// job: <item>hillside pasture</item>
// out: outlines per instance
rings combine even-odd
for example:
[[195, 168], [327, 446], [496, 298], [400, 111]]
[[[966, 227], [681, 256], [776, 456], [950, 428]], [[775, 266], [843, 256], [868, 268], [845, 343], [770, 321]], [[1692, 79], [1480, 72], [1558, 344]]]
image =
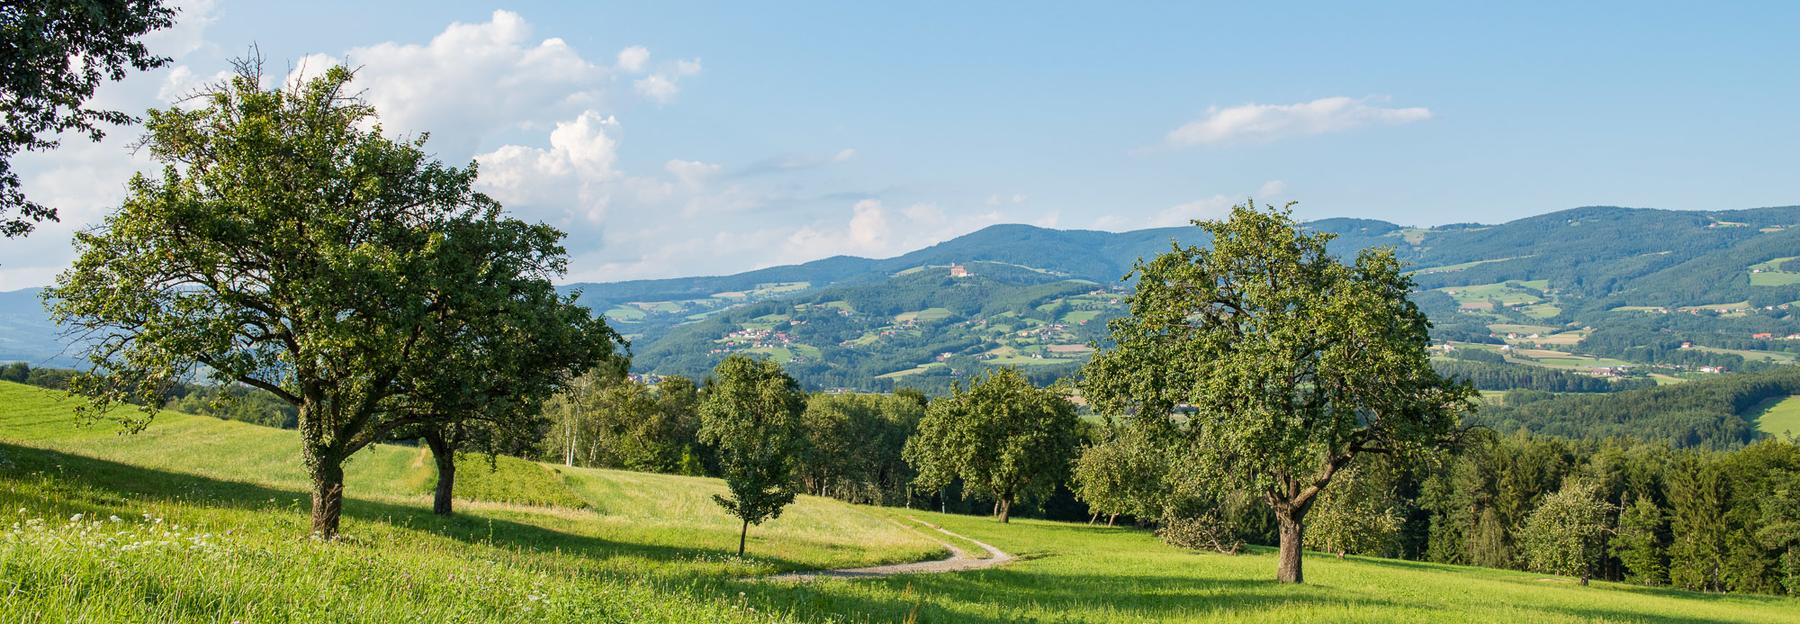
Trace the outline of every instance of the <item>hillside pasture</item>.
[[[434, 517], [420, 488], [429, 465], [416, 448], [379, 444], [352, 460], [344, 537], [332, 543], [304, 539], [306, 494], [293, 432], [166, 412], [141, 435], [119, 435], [108, 426], [74, 427], [70, 400], [41, 389], [0, 383], [0, 507], [14, 518], [0, 532], [0, 571], [9, 589], [0, 595], [0, 621], [208, 622], [251, 621], [410, 622], [975, 622], [1045, 621], [1091, 623], [1355, 621], [1360, 622], [1798, 622], [1800, 601], [1766, 596], [1705, 594], [1598, 582], [1586, 588], [1565, 577], [1384, 559], [1308, 554], [1305, 586], [1274, 583], [1275, 552], [1257, 546], [1238, 556], [1192, 552], [1165, 545], [1146, 530], [1024, 519], [1003, 525], [981, 517], [858, 506], [803, 495], [780, 517], [750, 531], [750, 558], [732, 558], [737, 524], [710, 500], [725, 487], [714, 479], [567, 467], [512, 460], [490, 475], [497, 491], [548, 487], [570, 499], [541, 505], [464, 499], [455, 518]], [[1012, 553], [1018, 560], [1000, 567], [965, 573], [831, 580], [799, 585], [758, 580], [771, 573], [938, 558], [946, 549], [916, 528], [921, 520]]]
[[1788, 396], [1768, 399], [1754, 407], [1748, 412], [1756, 423], [1758, 430], [1772, 436], [1800, 436], [1800, 396]]

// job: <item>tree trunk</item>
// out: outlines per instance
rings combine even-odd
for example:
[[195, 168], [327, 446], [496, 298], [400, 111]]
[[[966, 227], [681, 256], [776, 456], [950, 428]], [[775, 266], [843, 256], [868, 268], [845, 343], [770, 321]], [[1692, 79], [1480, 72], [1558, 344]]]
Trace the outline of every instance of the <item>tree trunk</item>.
[[1100, 512], [1093, 512], [1088, 523], [1090, 525], [1094, 525], [1097, 521], [1098, 516]]
[[433, 455], [437, 470], [437, 482], [434, 490], [433, 513], [447, 516], [453, 513], [453, 494], [455, 474], [455, 451], [440, 432], [433, 431], [426, 434], [424, 438]]
[[1285, 583], [1303, 583], [1302, 562], [1303, 528], [1302, 517], [1290, 510], [1277, 509], [1276, 513], [1279, 530], [1279, 558], [1277, 581]]
[[343, 479], [342, 458], [329, 451], [313, 453], [311, 475], [313, 482], [311, 516], [311, 533], [322, 539], [335, 539], [338, 533], [343, 501]]
[[1010, 497], [1003, 498], [998, 502], [999, 512], [998, 516], [1001, 523], [1009, 523], [1010, 507], [1011, 502]]
[[1116, 519], [1118, 514], [1114, 513], [1109, 515], [1107, 527], [1113, 527], [1116, 523]]
[[748, 520], [743, 520], [740, 536], [740, 543], [738, 553], [738, 557], [742, 558], [745, 554], [746, 550], [747, 532], [749, 524]]

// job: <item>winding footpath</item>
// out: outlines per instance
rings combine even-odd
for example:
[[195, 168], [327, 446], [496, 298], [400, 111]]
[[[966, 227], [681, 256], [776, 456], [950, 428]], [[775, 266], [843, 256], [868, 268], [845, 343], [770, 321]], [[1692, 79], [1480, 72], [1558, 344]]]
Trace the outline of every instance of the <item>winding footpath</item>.
[[1013, 556], [993, 546], [949, 531], [943, 528], [915, 518], [908, 519], [949, 536], [973, 543], [987, 552], [988, 558], [982, 559], [973, 557], [965, 550], [946, 540], [936, 540], [952, 553], [950, 557], [938, 560], [867, 567], [788, 573], [769, 576], [765, 580], [779, 582], [803, 582], [821, 579], [841, 579], [874, 578], [898, 575], [957, 572], [989, 568], [1005, 564], [1013, 560]]

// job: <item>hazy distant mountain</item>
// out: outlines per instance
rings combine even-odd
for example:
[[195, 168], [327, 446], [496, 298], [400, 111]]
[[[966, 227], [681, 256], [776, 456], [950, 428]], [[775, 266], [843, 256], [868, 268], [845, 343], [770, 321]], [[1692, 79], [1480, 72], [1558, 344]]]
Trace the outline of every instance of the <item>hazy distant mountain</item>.
[[[811, 386], [880, 389], [900, 384], [934, 387], [986, 366], [1019, 366], [1043, 380], [1072, 372], [1085, 360], [1087, 343], [1104, 340], [1104, 321], [1122, 313], [1130, 284], [1121, 281], [1137, 260], [1167, 251], [1171, 243], [1204, 244], [1203, 232], [1191, 226], [1116, 233], [999, 224], [891, 259], [839, 257], [730, 275], [565, 285], [633, 341], [634, 367], [643, 372], [701, 375], [726, 353], [748, 351], [779, 359]], [[1800, 357], [1800, 325], [1788, 311], [1800, 296], [1800, 242], [1800, 207], [1693, 212], [1587, 206], [1493, 225], [1465, 224], [1416, 229], [1376, 220], [1340, 218], [1310, 222], [1308, 228], [1337, 234], [1331, 249], [1344, 256], [1371, 246], [1390, 246], [1416, 269], [1417, 302], [1434, 319], [1436, 337], [1495, 351], [1492, 356], [1456, 356], [1494, 361], [1455, 365], [1512, 380], [1523, 366], [1541, 372], [1615, 375], [1622, 366], [1674, 378], [1708, 368], [1745, 369]], [[68, 363], [32, 289], [0, 294], [0, 358], [64, 365]]]

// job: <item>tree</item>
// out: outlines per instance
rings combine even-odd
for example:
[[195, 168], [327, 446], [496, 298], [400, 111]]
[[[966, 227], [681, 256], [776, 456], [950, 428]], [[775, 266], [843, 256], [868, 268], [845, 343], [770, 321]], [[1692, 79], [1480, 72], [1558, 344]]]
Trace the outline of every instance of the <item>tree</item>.
[[104, 126], [134, 123], [135, 119], [124, 112], [87, 108], [87, 103], [102, 82], [123, 80], [129, 69], [144, 71], [166, 66], [172, 59], [151, 54], [141, 40], [144, 35], [173, 25], [175, 12], [158, 0], [10, 0], [0, 12], [0, 233], [12, 238], [28, 234], [39, 221], [57, 221], [56, 209], [26, 199], [11, 161], [22, 151], [46, 151], [57, 147], [62, 133], [73, 133], [97, 142], [104, 137]]
[[1446, 445], [1454, 440], [1459, 411], [1466, 407], [1473, 390], [1444, 380], [1428, 365], [1428, 319], [1406, 296], [1413, 284], [1389, 248], [1363, 250], [1350, 265], [1328, 254], [1329, 233], [1304, 234], [1287, 209], [1263, 211], [1252, 203], [1236, 207], [1228, 220], [1195, 222], [1212, 237], [1211, 249], [1174, 244], [1171, 251], [1133, 268], [1139, 286], [1130, 300], [1130, 315], [1110, 322], [1112, 348], [1097, 354], [1084, 369], [1084, 393], [1102, 413], [1157, 420], [1171, 420], [1175, 406], [1190, 405], [1196, 410], [1186, 431], [1207, 478], [1224, 486], [1257, 492], [1277, 518], [1281, 553], [1276, 577], [1283, 582], [1302, 582], [1301, 555], [1305, 516], [1335, 475], [1363, 454], [1409, 454]]
[[1306, 545], [1315, 549], [1335, 553], [1341, 558], [1349, 553], [1387, 555], [1392, 549], [1399, 535], [1404, 519], [1401, 509], [1402, 504], [1389, 484], [1366, 466], [1347, 469], [1338, 477], [1336, 485], [1321, 494], [1311, 514], [1310, 524], [1304, 536]]
[[[142, 405], [141, 417], [120, 417], [132, 429], [143, 427], [174, 385], [199, 374], [262, 389], [296, 406], [302, 453], [312, 481], [312, 532], [326, 539], [336, 536], [342, 508], [345, 460], [362, 448], [411, 427], [434, 422], [440, 416], [395, 406], [430, 405], [413, 369], [450, 330], [492, 322], [494, 289], [478, 286], [490, 280], [537, 283], [564, 270], [566, 260], [555, 230], [506, 218], [497, 203], [473, 190], [476, 169], [445, 166], [423, 152], [424, 139], [397, 141], [382, 135], [373, 109], [347, 92], [353, 74], [342, 66], [274, 90], [263, 89], [260, 61], [240, 61], [237, 75], [205, 92], [194, 109], [151, 110], [143, 145], [165, 166], [159, 176], [134, 176], [125, 202], [96, 229], [76, 234], [77, 260], [45, 294], [54, 320], [85, 340], [90, 369], [72, 388], [92, 398], [87, 415], [100, 415], [121, 401]], [[489, 266], [518, 272], [495, 276]]]
[[867, 394], [819, 394], [809, 398], [803, 419], [809, 443], [802, 470], [802, 479], [811, 493], [858, 503], [883, 504], [903, 502], [912, 477], [902, 456], [905, 442], [924, 414], [925, 408], [917, 399], [907, 396]]
[[777, 517], [798, 493], [797, 469], [807, 441], [800, 419], [807, 397], [776, 362], [730, 355], [721, 361], [704, 385], [700, 407], [702, 441], [716, 448], [723, 478], [729, 489], [730, 496], [714, 496], [715, 501], [742, 521], [738, 556], [744, 556], [749, 527]]
[[[433, 511], [442, 515], [451, 514], [457, 452], [477, 446], [490, 457], [502, 452], [517, 453], [542, 437], [548, 421], [541, 412], [545, 401], [568, 382], [600, 364], [622, 360], [623, 339], [588, 309], [575, 303], [575, 296], [560, 297], [547, 278], [536, 271], [532, 254], [516, 252], [554, 246], [557, 233], [517, 222], [504, 222], [451, 235], [469, 245], [465, 258], [480, 260], [477, 277], [454, 287], [468, 290], [454, 298], [463, 302], [463, 314], [448, 316], [425, 330], [414, 358], [408, 362], [397, 385], [402, 390], [383, 406], [422, 422], [397, 436], [423, 439], [432, 452], [438, 472]], [[486, 237], [492, 247], [477, 250], [468, 240]], [[545, 239], [532, 242], [519, 235], [535, 234]]]
[[1525, 557], [1530, 568], [1545, 573], [1578, 577], [1583, 585], [1588, 585], [1606, 551], [1607, 536], [1611, 531], [1609, 524], [1610, 505], [1601, 499], [1598, 485], [1585, 479], [1571, 478], [1565, 482], [1561, 490], [1545, 498], [1542, 503], [1527, 519], [1522, 534]]
[[1161, 515], [1170, 492], [1167, 476], [1171, 468], [1165, 447], [1146, 430], [1126, 423], [1112, 423], [1104, 429], [1102, 439], [1082, 450], [1073, 466], [1071, 488], [1076, 498], [1086, 503], [1096, 518], [1103, 513], [1108, 517], [1108, 526], [1113, 526], [1117, 516], [1123, 514], [1143, 520], [1153, 520]]
[[1055, 390], [1035, 388], [1017, 369], [994, 369], [965, 387], [953, 384], [951, 395], [931, 403], [916, 432], [905, 444], [903, 457], [918, 472], [914, 485], [925, 490], [940, 489], [959, 477], [967, 490], [985, 491], [995, 503], [995, 514], [1001, 522], [1008, 522], [1014, 501], [1048, 495], [1063, 479], [1079, 439], [1079, 422], [1073, 406]]
[[1664, 511], [1647, 497], [1639, 497], [1621, 509], [1617, 532], [1611, 543], [1613, 554], [1625, 568], [1625, 580], [1643, 585], [1662, 585], [1668, 583], [1668, 565], [1665, 542], [1666, 524]]

